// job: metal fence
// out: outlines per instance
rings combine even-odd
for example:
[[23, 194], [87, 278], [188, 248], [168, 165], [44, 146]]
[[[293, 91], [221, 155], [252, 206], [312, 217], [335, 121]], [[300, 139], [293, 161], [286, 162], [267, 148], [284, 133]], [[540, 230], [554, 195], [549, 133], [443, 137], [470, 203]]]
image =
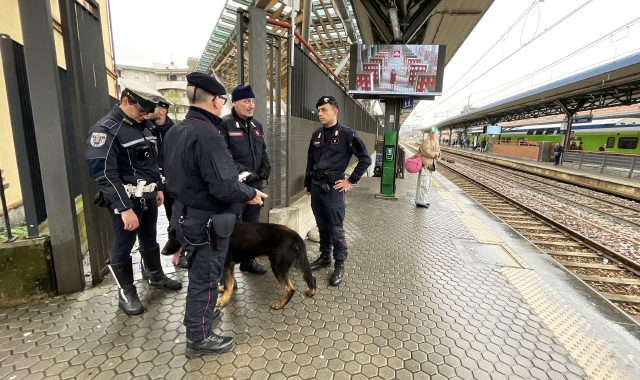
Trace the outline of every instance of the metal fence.
[[564, 153], [562, 157], [562, 166], [573, 168], [580, 170], [601, 173], [614, 176], [638, 179], [640, 179], [640, 157], [635, 155], [628, 155], [612, 153], [584, 152], [578, 152], [570, 151]]

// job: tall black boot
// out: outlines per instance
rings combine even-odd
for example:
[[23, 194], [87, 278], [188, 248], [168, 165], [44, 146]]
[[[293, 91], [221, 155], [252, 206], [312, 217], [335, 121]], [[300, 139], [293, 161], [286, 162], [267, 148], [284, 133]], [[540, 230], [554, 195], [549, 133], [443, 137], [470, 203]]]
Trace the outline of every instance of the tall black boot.
[[264, 274], [268, 271], [254, 259], [240, 263], [240, 271], [253, 273], [256, 274], [260, 274], [260, 275]]
[[339, 260], [335, 260], [335, 268], [333, 273], [331, 277], [330, 284], [332, 286], [337, 286], [342, 282], [344, 274], [344, 261]]
[[157, 245], [153, 248], [148, 250], [140, 250], [140, 252], [144, 266], [148, 270], [149, 276], [148, 281], [151, 286], [159, 288], [174, 290], [178, 290], [182, 288], [181, 282], [168, 278], [164, 273], [161, 266], [159, 245]]
[[135, 285], [133, 283], [133, 272], [131, 259], [127, 262], [116, 264], [109, 264], [108, 266], [115, 279], [118, 286], [119, 300], [119, 307], [128, 315], [138, 315], [144, 313], [144, 308], [138, 297]]
[[310, 266], [312, 271], [316, 271], [322, 268], [330, 267], [332, 263], [332, 261], [331, 256], [329, 252], [322, 252], [321, 254]]
[[173, 255], [176, 252], [182, 247], [176, 237], [176, 230], [170, 226], [168, 228], [168, 240], [161, 252], [162, 255], [167, 256]]

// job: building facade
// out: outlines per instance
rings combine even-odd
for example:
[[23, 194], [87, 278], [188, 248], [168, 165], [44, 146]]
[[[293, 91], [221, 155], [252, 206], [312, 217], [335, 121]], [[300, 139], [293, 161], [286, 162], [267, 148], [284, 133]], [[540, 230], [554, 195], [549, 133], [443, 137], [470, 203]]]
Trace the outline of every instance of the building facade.
[[[22, 195], [20, 185], [12, 130], [8, 105], [2, 61], [0, 56], [0, 168], [4, 169], [4, 176], [10, 185], [6, 192], [7, 202], [11, 210], [22, 205]], [[18, 43], [23, 44], [22, 29], [18, 4], [18, 0], [0, 0], [0, 34], [5, 34]], [[116, 97], [116, 77], [113, 58], [111, 39], [111, 32], [109, 24], [108, 0], [94, 0], [100, 6], [100, 14], [108, 16], [101, 19], [101, 24], [109, 93], [112, 96]], [[56, 50], [56, 58], [59, 67], [66, 69], [62, 28], [58, 0], [50, 0], [51, 12], [52, 17], [51, 26], [54, 31], [54, 38]]]
[[[179, 68], [173, 64], [153, 63], [151, 67], [146, 67], [130, 66], [117, 64], [116, 67], [117, 76], [124, 79], [133, 80], [159, 92], [166, 98], [174, 104], [169, 111], [169, 116], [176, 122], [184, 119], [188, 106], [186, 91], [187, 85], [186, 76], [188, 72], [188, 68]], [[122, 92], [123, 88], [118, 88], [118, 92]]]

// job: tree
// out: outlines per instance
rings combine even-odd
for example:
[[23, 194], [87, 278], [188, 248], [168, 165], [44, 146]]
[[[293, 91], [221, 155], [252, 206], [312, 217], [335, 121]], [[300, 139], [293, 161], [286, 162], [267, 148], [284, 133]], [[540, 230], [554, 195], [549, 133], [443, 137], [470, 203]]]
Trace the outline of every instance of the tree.
[[168, 113], [172, 116], [174, 121], [178, 122], [178, 115], [183, 106], [184, 106], [183, 101], [183, 97], [175, 90], [169, 90], [165, 96], [167, 100], [174, 104], [169, 107]]

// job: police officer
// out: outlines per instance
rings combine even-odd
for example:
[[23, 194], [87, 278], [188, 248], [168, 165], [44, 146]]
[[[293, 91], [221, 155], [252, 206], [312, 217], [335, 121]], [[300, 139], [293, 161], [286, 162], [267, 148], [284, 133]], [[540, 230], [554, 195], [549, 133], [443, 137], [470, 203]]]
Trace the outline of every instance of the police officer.
[[[250, 172], [244, 183], [258, 190], [263, 190], [263, 180], [268, 180], [271, 168], [266, 150], [263, 128], [261, 124], [253, 118], [255, 106], [255, 96], [250, 86], [237, 86], [231, 93], [233, 105], [231, 114], [224, 116], [219, 127], [220, 132], [223, 136], [228, 146], [238, 173]], [[245, 203], [238, 203], [231, 207], [230, 212], [236, 214], [238, 220], [249, 223], [255, 223], [259, 221], [262, 205], [249, 205]], [[267, 270], [253, 259], [240, 264], [240, 270], [257, 274], [265, 274]]]
[[133, 81], [120, 80], [125, 88], [121, 96], [121, 103], [90, 128], [87, 143], [86, 155], [91, 177], [98, 183], [100, 190], [96, 201], [99, 205], [108, 207], [114, 238], [113, 245], [109, 254], [109, 267], [119, 287], [119, 306], [127, 315], [138, 315], [145, 311], [138, 297], [133, 278], [131, 251], [138, 237], [142, 260], [149, 271], [149, 284], [154, 287], [175, 290], [181, 289], [182, 285], [179, 281], [169, 279], [163, 272], [160, 260], [160, 250], [156, 238], [156, 231], [158, 208], [163, 202], [163, 188], [158, 165], [158, 153], [155, 136], [150, 131], [149, 114], [153, 112], [159, 99], [159, 94]]
[[[354, 131], [340, 124], [337, 119], [338, 111], [338, 104], [335, 98], [331, 96], [323, 96], [316, 103], [319, 119], [324, 126], [314, 131], [309, 146], [304, 190], [307, 195], [311, 195], [311, 205], [320, 234], [320, 248], [321, 254], [311, 265], [312, 271], [331, 266], [331, 249], [333, 244], [333, 254], [335, 261], [335, 268], [331, 278], [330, 284], [335, 287], [342, 282], [344, 271], [344, 262], [348, 256], [346, 239], [343, 228], [346, 207], [344, 193], [351, 185], [357, 183], [371, 163], [371, 159], [364, 144]], [[353, 154], [357, 157], [358, 163], [351, 175], [345, 180], [345, 171]]]
[[[158, 149], [158, 160], [160, 172], [164, 177], [164, 144], [166, 133], [175, 123], [168, 115], [168, 109], [173, 104], [163, 97], [158, 102], [154, 112], [150, 115], [149, 119], [153, 124], [151, 131], [156, 138]], [[175, 236], [175, 230], [168, 226], [168, 240], [160, 253], [164, 255], [170, 255], [180, 250], [181, 247]], [[173, 198], [165, 192], [164, 197], [164, 207], [167, 218], [170, 222], [173, 203]], [[186, 268], [186, 260], [184, 256], [180, 256], [179, 267]], [[144, 278], [145, 271], [142, 272]]]
[[224, 87], [212, 77], [201, 73], [189, 73], [187, 77], [187, 95], [190, 107], [184, 121], [177, 124], [168, 131], [165, 142], [165, 171], [167, 182], [167, 190], [174, 199], [171, 226], [176, 229], [178, 239], [187, 253], [189, 280], [184, 321], [187, 337], [186, 356], [225, 352], [233, 348], [233, 338], [219, 336], [211, 331], [218, 291], [217, 286], [220, 281], [231, 234], [235, 225], [236, 215], [225, 212], [232, 204], [242, 202], [261, 206], [265, 193], [239, 182], [238, 174], [224, 139], [217, 127], [221, 122], [219, 116], [226, 101]]

